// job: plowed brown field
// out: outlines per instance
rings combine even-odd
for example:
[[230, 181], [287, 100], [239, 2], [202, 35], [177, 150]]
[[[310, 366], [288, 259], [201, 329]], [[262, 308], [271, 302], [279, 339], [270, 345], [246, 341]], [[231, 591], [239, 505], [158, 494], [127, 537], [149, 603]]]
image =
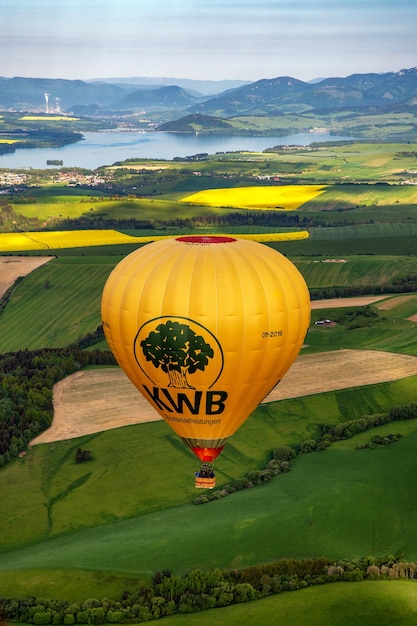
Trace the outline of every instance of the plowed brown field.
[[[54, 419], [52, 427], [32, 441], [32, 445], [68, 439], [128, 425], [160, 420], [160, 416], [140, 394], [119, 368], [107, 368], [99, 370], [87, 370], [78, 372], [59, 382], [54, 389]], [[293, 366], [279, 385], [265, 398], [265, 402], [304, 396], [335, 390], [379, 383], [403, 378], [417, 374], [417, 357], [369, 350], [338, 350], [325, 353], [299, 356]]]
[[51, 260], [54, 257], [28, 257], [10, 256], [4, 257], [0, 256], [0, 298], [4, 293], [15, 281], [18, 277], [27, 275], [28, 274], [35, 269]]
[[[374, 296], [361, 296], [346, 298], [338, 298], [323, 300], [317, 300], [311, 302], [311, 309], [336, 308], [356, 306], [365, 306], [381, 300], [388, 296], [376, 295]], [[377, 307], [382, 309], [382, 306]]]

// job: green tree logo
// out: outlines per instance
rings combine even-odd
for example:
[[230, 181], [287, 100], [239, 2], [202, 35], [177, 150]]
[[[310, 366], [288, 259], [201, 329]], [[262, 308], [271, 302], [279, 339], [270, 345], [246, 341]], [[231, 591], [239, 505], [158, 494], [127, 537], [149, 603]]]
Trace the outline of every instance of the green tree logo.
[[192, 330], [188, 324], [169, 319], [165, 322], [161, 323], [144, 338], [139, 343], [147, 362], [151, 361], [155, 368], [160, 368], [169, 376], [169, 387], [195, 389], [187, 380], [187, 374], [191, 375], [198, 370], [204, 371], [209, 362], [209, 359], [213, 359], [214, 353], [213, 349], [203, 337]]

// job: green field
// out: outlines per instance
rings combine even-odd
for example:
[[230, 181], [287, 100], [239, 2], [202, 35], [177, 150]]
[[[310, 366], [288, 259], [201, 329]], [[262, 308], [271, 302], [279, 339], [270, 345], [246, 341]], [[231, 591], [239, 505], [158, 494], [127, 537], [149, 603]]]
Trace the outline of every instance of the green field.
[[[75, 342], [86, 334], [95, 331], [101, 320], [100, 311], [101, 293], [107, 278], [121, 257], [116, 256], [62, 256], [49, 262], [24, 279], [14, 290], [9, 302], [0, 316], [0, 352], [15, 351], [24, 346], [29, 349], [48, 347], [63, 347]], [[417, 257], [392, 257], [357, 256], [348, 258], [346, 263], [325, 262], [327, 259], [293, 259], [303, 275], [309, 288], [361, 286], [388, 287], [392, 280], [409, 275], [417, 275]], [[338, 340], [339, 347], [372, 347], [375, 340], [377, 348], [415, 353], [415, 341], [411, 323], [405, 322], [402, 327], [405, 349], [399, 345], [399, 336], [391, 332], [392, 322], [388, 322], [388, 328], [380, 324], [374, 333], [371, 328], [369, 339], [358, 342], [357, 338], [351, 334]], [[279, 249], [285, 248], [284, 243], [272, 245]], [[327, 348], [330, 342], [322, 344], [322, 349]], [[410, 304], [409, 316], [414, 313]], [[391, 348], [383, 348], [382, 345], [391, 345]]]
[[[232, 568], [270, 561], [281, 556], [300, 558], [325, 555], [333, 559], [402, 552], [411, 560], [417, 558], [415, 500], [408, 496], [414, 484], [417, 423], [410, 421], [387, 425], [332, 446], [323, 452], [300, 456], [294, 462], [292, 472], [277, 477], [262, 486], [201, 506], [192, 506], [194, 457], [176, 438], [163, 422], [127, 427], [79, 439], [36, 446], [23, 458], [2, 469], [0, 535], [3, 553], [0, 560], [0, 572], [17, 572], [16, 588], [22, 591], [32, 578], [31, 569], [41, 570], [42, 585], [62, 597], [68, 585], [73, 588], [79, 570], [116, 575], [116, 587], [120, 576], [145, 577], [165, 568], [183, 574], [191, 569], [217, 567]], [[400, 381], [273, 403], [259, 407], [228, 445], [216, 467], [219, 486], [265, 464], [273, 446], [287, 444], [294, 445], [318, 435], [317, 422], [335, 423], [373, 411], [381, 412], [396, 404], [410, 402], [415, 396], [416, 376]], [[393, 445], [373, 450], [355, 450], [357, 443], [370, 440], [372, 434], [388, 432], [403, 432], [403, 438]], [[95, 461], [86, 465], [75, 464], [75, 451], [78, 446], [92, 450]], [[61, 570], [58, 579], [54, 570]]]
[[[330, 181], [359, 182], [365, 181], [380, 182], [394, 182], [411, 177], [416, 165], [415, 144], [375, 143], [360, 142], [342, 145], [316, 144], [314, 148], [308, 147], [300, 147], [290, 150], [286, 148], [278, 149], [268, 156], [268, 168], [264, 166], [263, 171], [285, 176], [292, 176], [304, 180], [308, 178], [314, 179], [318, 182]], [[258, 159], [264, 164], [264, 153]]]
[[107, 278], [117, 261], [117, 257], [96, 257], [86, 258], [80, 257], [54, 259], [32, 274], [18, 285], [10, 302], [0, 317], [1, 336], [0, 349], [1, 353], [17, 350], [24, 346], [30, 349], [49, 347], [62, 347], [74, 342], [86, 334], [94, 331], [101, 322], [100, 311], [100, 301], [102, 289]]
[[341, 287], [350, 285], [361, 286], [373, 286], [388, 285], [390, 281], [399, 277], [417, 273], [417, 257], [400, 257], [388, 256], [382, 257], [350, 256], [337, 263], [338, 259], [327, 259], [301, 260], [295, 261], [310, 288], [333, 286]]
[[[417, 347], [416, 326], [415, 322], [405, 321], [401, 317], [387, 316], [385, 312], [380, 312], [380, 321], [370, 327], [360, 328], [346, 331], [343, 326], [337, 325], [331, 328], [312, 328], [307, 337], [308, 346], [305, 350], [305, 353], [331, 350], [339, 348], [352, 348], [371, 349], [408, 354], [417, 355]], [[334, 310], [328, 309], [323, 309], [318, 312], [313, 313], [313, 320], [327, 318], [334, 319], [343, 312], [343, 309]], [[414, 297], [414, 312], [417, 303]]]
[[[80, 601], [88, 597], [120, 597], [123, 592], [148, 582], [156, 571], [166, 569], [182, 575], [195, 568], [237, 568], [271, 561], [283, 556], [302, 558], [324, 555], [332, 559], [394, 554], [417, 561], [417, 502], [415, 492], [417, 420], [387, 425], [336, 444], [321, 452], [297, 456], [290, 472], [258, 486], [200, 506], [193, 505], [196, 459], [163, 422], [131, 426], [72, 440], [35, 446], [0, 470], [0, 595], [52, 597]], [[46, 187], [12, 206], [14, 210], [35, 217], [133, 218], [158, 221], [154, 233], [201, 232], [253, 232], [254, 225], [227, 226], [204, 219], [189, 228], [178, 219], [203, 216], [201, 207], [180, 205], [178, 200], [191, 192], [214, 186], [245, 186], [261, 173], [312, 183], [335, 182], [317, 199], [299, 208], [300, 226], [310, 228], [309, 240], [269, 244], [294, 260], [311, 289], [350, 287], [384, 289], [386, 293], [373, 325], [349, 330], [341, 322], [330, 328], [309, 327], [304, 354], [344, 348], [381, 350], [417, 355], [416, 322], [406, 319], [417, 314], [417, 296], [412, 291], [392, 308], [384, 308], [392, 283], [416, 275], [417, 189], [415, 185], [364, 185], [367, 181], [397, 183], [416, 167], [415, 144], [363, 144], [262, 155], [222, 155], [197, 164], [203, 175], [195, 176], [196, 163], [170, 164], [170, 175], [158, 181], [158, 194], [134, 198], [104, 198], [103, 191]], [[20, 281], [0, 315], [0, 352], [66, 346], [95, 331], [100, 322], [100, 301], [103, 284], [115, 265], [132, 247], [110, 246], [93, 249], [53, 251], [58, 257]], [[219, 487], [266, 465], [274, 446], [296, 446], [319, 435], [319, 423], [334, 424], [416, 401], [417, 376], [402, 380], [275, 402], [258, 407], [226, 447], [215, 467]], [[401, 624], [416, 624], [414, 582], [378, 582], [331, 584], [195, 615], [164, 617], [166, 624], [220, 624], [273, 623], [278, 618], [287, 624], [332, 624], [342, 619], [349, 624]], [[402, 438], [392, 445], [357, 451], [357, 443], [368, 443], [375, 434], [385, 435], [401, 432]], [[324, 317], [333, 319], [353, 309], [328, 309], [313, 311], [312, 322]], [[78, 446], [92, 451], [93, 462], [77, 464], [74, 457]], [[150, 173], [120, 175], [122, 182], [133, 186]], [[308, 226], [313, 217], [333, 226]], [[123, 231], [135, 235], [150, 233], [126, 226]], [[215, 206], [211, 214], [220, 216], [228, 210]], [[278, 230], [264, 223], [257, 232]], [[143, 189], [152, 192], [153, 179]]]
[[417, 622], [415, 607], [417, 590], [414, 581], [366, 581], [361, 583], [341, 583], [305, 589], [295, 593], [286, 593], [263, 599], [254, 603], [243, 603], [235, 606], [205, 611], [188, 616], [182, 615], [164, 617], [164, 626], [211, 626], [214, 622], [220, 626], [252, 626], [256, 624], [285, 624], [285, 626], [333, 626], [338, 623], [352, 626], [414, 626]]
[[417, 237], [417, 223], [411, 222], [388, 222], [384, 223], [376, 223], [347, 226], [335, 226], [331, 228], [310, 228], [310, 237], [315, 240], [331, 240], [364, 239], [362, 238], [371, 239], [376, 238], [381, 239], [392, 238]]

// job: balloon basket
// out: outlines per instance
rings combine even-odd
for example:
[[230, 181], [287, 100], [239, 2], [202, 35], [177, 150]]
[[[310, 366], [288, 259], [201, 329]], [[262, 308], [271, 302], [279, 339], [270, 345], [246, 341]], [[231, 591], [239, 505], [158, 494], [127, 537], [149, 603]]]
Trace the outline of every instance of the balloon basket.
[[200, 470], [195, 473], [195, 487], [198, 488], [212, 489], [216, 486], [216, 481], [214, 472], [210, 464], [205, 462], [201, 466]]
[[211, 478], [206, 478], [196, 477], [195, 482], [195, 486], [196, 488], [200, 488], [213, 489], [215, 486], [216, 482], [215, 477]]

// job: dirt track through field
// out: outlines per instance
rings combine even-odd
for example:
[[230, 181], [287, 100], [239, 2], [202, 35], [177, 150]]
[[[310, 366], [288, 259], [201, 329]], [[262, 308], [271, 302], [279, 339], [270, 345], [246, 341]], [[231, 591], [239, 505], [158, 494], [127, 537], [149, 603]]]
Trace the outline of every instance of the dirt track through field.
[[[334, 308], [348, 307], [357, 306], [365, 306], [374, 303], [383, 299], [387, 297], [387, 295], [384, 296], [380, 295], [373, 296], [361, 296], [346, 298], [338, 298], [323, 300], [316, 300], [311, 302], [311, 309]], [[382, 309], [382, 306], [377, 307]]]
[[399, 296], [392, 298], [389, 299], [379, 305], [378, 308], [381, 310], [389, 310], [399, 305], [414, 299], [414, 295], [405, 295], [403, 296]]
[[[87, 370], [78, 372], [57, 383], [54, 388], [54, 418], [52, 427], [32, 441], [31, 445], [69, 439], [123, 426], [161, 420], [160, 416], [140, 394], [119, 368], [107, 368], [99, 370]], [[265, 402], [304, 396], [341, 389], [373, 384], [400, 379], [417, 374], [417, 357], [369, 350], [339, 350], [331, 352], [300, 356], [280, 384], [265, 398]]]
[[8, 256], [6, 257], [0, 256], [0, 297], [4, 294], [7, 289], [15, 282], [18, 277], [25, 276], [50, 260], [55, 257], [48, 257], [44, 256], [40, 257], [18, 256]]

